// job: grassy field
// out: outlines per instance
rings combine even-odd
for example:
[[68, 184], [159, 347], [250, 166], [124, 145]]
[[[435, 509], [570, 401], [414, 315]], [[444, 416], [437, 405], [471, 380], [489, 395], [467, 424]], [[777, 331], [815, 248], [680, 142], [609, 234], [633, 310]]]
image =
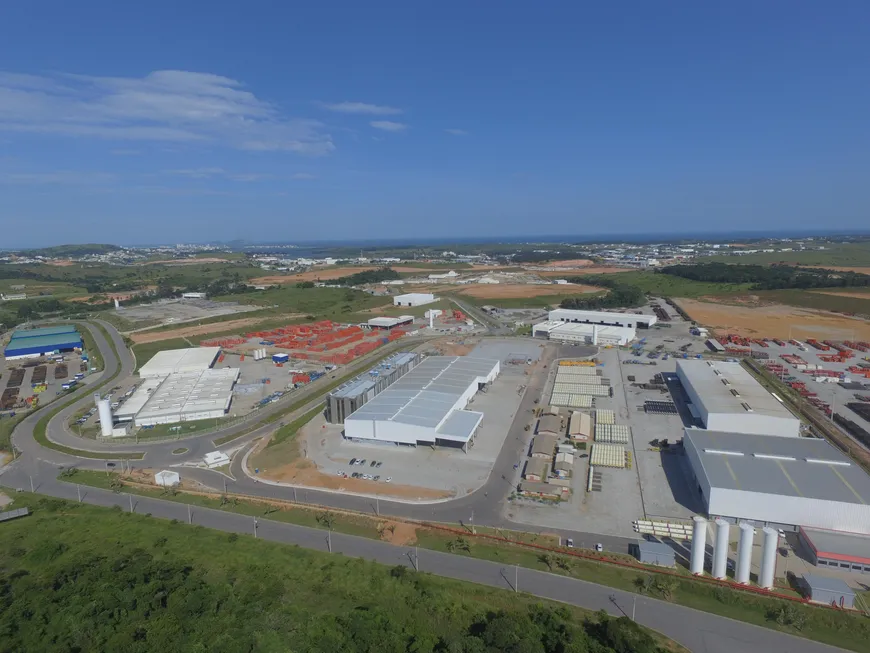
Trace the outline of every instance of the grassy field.
[[645, 292], [658, 297], [680, 297], [695, 298], [708, 295], [718, 296], [744, 292], [749, 288], [749, 284], [732, 284], [699, 282], [659, 273], [640, 271], [632, 271], [619, 274], [618, 280], [622, 283], [639, 287]]
[[494, 306], [506, 309], [540, 308], [544, 309], [559, 305], [562, 300], [575, 297], [592, 298], [604, 292], [600, 293], [569, 293], [520, 298], [481, 298], [459, 293], [451, 294], [459, 300], [475, 306]]
[[[512, 566], [548, 571], [658, 598], [738, 620], [795, 634], [856, 651], [864, 651], [870, 632], [870, 623], [861, 616], [747, 593], [694, 580], [685, 571], [683, 577], [662, 575], [653, 566], [647, 570], [635, 570], [572, 556], [535, 550], [518, 545], [494, 542], [418, 526], [415, 544], [424, 549], [463, 554]], [[152, 488], [120, 487], [114, 474], [107, 476], [98, 472], [78, 471], [67, 481], [150, 496], [282, 521], [377, 539], [383, 539], [386, 518], [354, 514], [329, 513], [328, 521], [324, 521], [323, 512], [289, 504], [273, 504], [244, 499], [214, 498]], [[607, 554], [604, 560], [627, 561], [627, 555]], [[529, 536], [512, 538], [508, 533], [508, 538], [525, 542]], [[547, 544], [542, 539], [532, 544]]]
[[527, 596], [380, 565], [178, 523], [163, 522], [138, 515], [22, 494], [16, 497], [16, 505], [29, 505], [34, 515], [4, 525], [4, 546], [0, 551], [7, 592], [0, 623], [7, 649], [24, 652], [189, 650], [219, 653], [286, 651], [290, 641], [294, 650], [398, 653], [402, 651], [531, 651], [538, 653], [577, 651], [653, 653], [684, 650], [624, 619], [610, 619]]
[[215, 297], [216, 301], [227, 300], [236, 301], [240, 303], [264, 306], [274, 306], [276, 310], [282, 313], [299, 313], [312, 315], [319, 319], [333, 319], [340, 322], [344, 315], [386, 304], [391, 304], [392, 300], [387, 297], [376, 297], [364, 292], [351, 289], [333, 288], [297, 288], [292, 285], [283, 287], [235, 295]]
[[826, 244], [824, 250], [781, 252], [749, 254], [738, 256], [723, 256], [711, 257], [705, 261], [717, 261], [736, 264], [767, 264], [784, 262], [794, 264], [845, 267], [870, 267], [870, 241], [863, 242]]

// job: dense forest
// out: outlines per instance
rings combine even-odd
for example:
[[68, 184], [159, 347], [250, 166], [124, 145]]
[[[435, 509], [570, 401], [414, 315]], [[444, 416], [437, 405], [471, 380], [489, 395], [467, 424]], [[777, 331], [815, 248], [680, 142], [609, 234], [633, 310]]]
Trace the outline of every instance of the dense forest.
[[354, 286], [400, 279], [400, 274], [388, 266], [374, 270], [363, 271], [329, 281], [329, 283], [337, 285], [350, 286]]
[[658, 272], [695, 281], [721, 283], [752, 283], [752, 290], [771, 290], [869, 286], [870, 282], [870, 275], [846, 271], [838, 271], [820, 268], [808, 268], [785, 265], [753, 265], [712, 262], [669, 266], [662, 269]]
[[571, 283], [591, 285], [610, 289], [607, 293], [602, 295], [569, 297], [563, 300], [560, 304], [561, 308], [580, 310], [592, 310], [614, 308], [630, 308], [642, 306], [646, 301], [646, 293], [638, 287], [622, 283], [612, 275], [585, 275], [578, 277], [570, 277], [566, 279]]
[[612, 619], [601, 613], [582, 620], [573, 609], [539, 604], [527, 597], [435, 577], [399, 566], [391, 569], [373, 563], [291, 547], [91, 506], [43, 499], [36, 501], [34, 516], [4, 525], [4, 545], [0, 551], [0, 648], [7, 651], [43, 653], [78, 651], [141, 653], [273, 651], [368, 653], [664, 653], [652, 636], [627, 618]]

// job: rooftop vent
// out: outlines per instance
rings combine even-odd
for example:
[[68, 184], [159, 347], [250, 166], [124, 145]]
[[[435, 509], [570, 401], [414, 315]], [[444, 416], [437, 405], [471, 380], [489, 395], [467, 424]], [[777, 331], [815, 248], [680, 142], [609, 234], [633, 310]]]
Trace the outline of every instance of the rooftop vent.
[[731, 394], [735, 397], [740, 397], [740, 396], [739, 392], [735, 389], [731, 388], [733, 389], [730, 389]]
[[741, 402], [741, 406], [748, 412], [753, 412], [753, 410], [751, 406], [747, 403], [745, 402]]

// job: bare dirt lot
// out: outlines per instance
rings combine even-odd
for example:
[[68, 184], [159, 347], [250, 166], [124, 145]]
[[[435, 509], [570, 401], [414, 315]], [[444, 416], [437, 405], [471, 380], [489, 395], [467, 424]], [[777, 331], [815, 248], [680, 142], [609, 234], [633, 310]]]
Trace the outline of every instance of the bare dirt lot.
[[180, 259], [174, 259], [151, 261], [141, 263], [144, 265], [157, 265], [159, 264], [172, 266], [173, 265], [194, 265], [212, 263], [227, 263], [232, 262], [228, 259], [224, 258], [210, 257], [212, 258]]
[[378, 269], [372, 265], [368, 267], [330, 267], [321, 269], [311, 270], [307, 272], [289, 275], [277, 275], [265, 276], [252, 279], [251, 283], [264, 285], [281, 284], [293, 284], [304, 281], [330, 280], [354, 274], [360, 272]]
[[540, 265], [564, 267], [589, 267], [594, 265], [594, 261], [587, 259], [569, 259], [567, 260], [559, 260], [542, 262]]
[[837, 296], [854, 298], [863, 299], [870, 299], [870, 290], [864, 292], [856, 291], [849, 292], [847, 291], [810, 291], [818, 294], [830, 295]]
[[870, 267], [849, 267], [839, 266], [817, 265], [804, 265], [799, 267], [831, 269], [830, 270], [845, 272], [853, 272], [861, 274], [870, 274]]
[[810, 337], [838, 339], [852, 338], [865, 340], [870, 338], [870, 322], [816, 310], [793, 307], [780, 304], [752, 305], [748, 296], [744, 305], [727, 304], [688, 299], [676, 299], [677, 303], [696, 321], [711, 328], [717, 334], [733, 333], [748, 337], [776, 337], [786, 339], [790, 337]]
[[282, 319], [291, 320], [303, 317], [303, 314], [288, 314], [281, 316], [271, 316], [267, 318], [247, 318], [214, 323], [198, 326], [192, 326], [163, 331], [147, 331], [131, 334], [130, 338], [137, 344], [153, 342], [177, 338], [202, 335], [239, 329], [251, 326], [266, 320], [275, 320]]
[[553, 295], [562, 295], [574, 293], [582, 293], [597, 292], [601, 289], [590, 286], [575, 284], [563, 285], [549, 284], [545, 285], [541, 284], [469, 284], [457, 292], [461, 294], [480, 298], [520, 298]]
[[630, 268], [626, 268], [611, 266], [585, 266], [574, 269], [558, 270], [529, 270], [542, 277], [554, 277], [559, 278], [576, 274], [612, 274], [632, 271]]

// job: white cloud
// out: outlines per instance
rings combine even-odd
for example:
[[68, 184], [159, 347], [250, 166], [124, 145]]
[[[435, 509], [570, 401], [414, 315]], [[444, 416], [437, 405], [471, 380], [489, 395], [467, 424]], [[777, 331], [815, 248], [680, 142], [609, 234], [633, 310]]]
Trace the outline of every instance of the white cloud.
[[452, 135], [457, 136], [464, 136], [468, 134], [469, 133], [465, 130], [459, 129], [444, 129], [445, 132]]
[[385, 131], [394, 132], [398, 132], [406, 130], [408, 126], [403, 123], [385, 120], [380, 121], [373, 121], [369, 124], [374, 128]]
[[288, 151], [312, 155], [328, 154], [335, 149], [331, 138], [319, 121], [287, 117], [275, 106], [257, 97], [236, 80], [214, 74], [165, 70], [153, 72], [142, 78], [100, 77], [77, 75], [41, 76], [0, 73], [0, 131], [49, 134], [110, 139], [219, 144], [238, 149], [265, 151]]
[[319, 103], [324, 108], [334, 112], [352, 114], [377, 115], [397, 115], [403, 113], [403, 110], [395, 107], [358, 102], [345, 102], [336, 103]]

